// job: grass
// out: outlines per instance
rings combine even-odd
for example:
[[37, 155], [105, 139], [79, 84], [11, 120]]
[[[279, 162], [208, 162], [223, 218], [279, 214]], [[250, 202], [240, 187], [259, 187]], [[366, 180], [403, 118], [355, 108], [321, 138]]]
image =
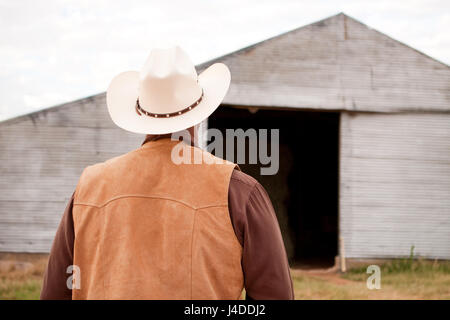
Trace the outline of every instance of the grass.
[[351, 269], [346, 274], [304, 273], [306, 272], [293, 271], [293, 279], [296, 299], [450, 299], [450, 261], [431, 261], [411, 258], [394, 260], [380, 265], [381, 277], [381, 289], [368, 290], [366, 282], [370, 274], [366, 273], [367, 265]]
[[41, 279], [33, 279], [21, 281], [17, 281], [5, 280], [3, 277], [0, 282], [0, 300], [35, 300], [39, 299], [40, 292], [41, 288]]
[[[418, 259], [400, 259], [384, 264], [380, 266], [382, 287], [386, 287], [386, 290], [395, 289], [398, 293], [411, 298], [424, 299], [450, 299], [450, 262], [446, 261], [429, 261]], [[345, 276], [346, 279], [363, 282], [367, 279], [368, 274], [365, 274], [365, 268], [351, 269]]]
[[26, 261], [20, 261], [17, 263], [9, 263], [9, 260], [1, 260], [0, 269], [0, 300], [8, 299], [9, 300], [30, 300], [39, 299], [43, 276], [47, 262], [47, 257], [40, 257], [32, 262]]
[[[366, 285], [366, 280], [370, 275], [366, 273], [367, 266], [350, 269], [346, 274], [335, 273], [311, 272], [297, 270], [292, 270], [292, 276], [296, 299], [450, 299], [450, 261], [428, 261], [411, 258], [396, 260], [380, 265], [381, 273], [381, 289], [369, 290]], [[18, 264], [5, 264], [4, 260], [0, 259], [0, 299], [39, 299], [42, 282], [42, 278], [48, 258], [44, 256], [32, 261], [23, 261]]]

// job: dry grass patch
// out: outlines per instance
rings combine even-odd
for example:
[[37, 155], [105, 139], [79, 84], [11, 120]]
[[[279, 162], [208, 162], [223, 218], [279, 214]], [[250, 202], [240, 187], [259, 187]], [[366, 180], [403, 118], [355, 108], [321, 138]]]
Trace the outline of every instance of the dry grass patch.
[[296, 299], [401, 299], [450, 299], [450, 262], [446, 261], [429, 261], [413, 259], [399, 259], [380, 265], [381, 273], [381, 289], [377, 290], [369, 290], [366, 285], [366, 281], [369, 276], [366, 272], [367, 266], [352, 269], [344, 274], [337, 273], [311, 272], [293, 270], [292, 273]]
[[23, 255], [3, 254], [0, 258], [0, 299], [9, 299], [28, 300], [39, 299], [43, 276], [47, 263], [47, 255]]
[[[381, 269], [381, 290], [369, 290], [366, 286], [366, 281], [369, 276], [366, 272], [366, 266], [349, 270], [345, 275], [337, 272], [328, 272], [292, 270], [292, 276], [296, 299], [450, 299], [450, 261], [436, 262], [408, 259], [394, 261], [380, 265]], [[10, 255], [0, 254], [0, 299], [39, 299], [43, 276], [47, 262], [47, 255]]]

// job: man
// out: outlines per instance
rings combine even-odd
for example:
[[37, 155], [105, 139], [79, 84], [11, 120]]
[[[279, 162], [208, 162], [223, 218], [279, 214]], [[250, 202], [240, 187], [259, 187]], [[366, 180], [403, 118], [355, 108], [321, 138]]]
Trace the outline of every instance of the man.
[[[171, 133], [187, 132], [195, 138], [197, 125], [209, 116], [220, 104], [228, 90], [231, 78], [227, 67], [219, 63], [212, 65], [198, 76], [190, 59], [179, 47], [165, 49], [153, 49], [141, 72], [130, 71], [122, 73], [114, 78], [107, 91], [107, 106], [113, 122], [127, 131], [148, 134], [141, 147], [126, 154], [85, 168], [63, 216], [52, 246], [40, 299], [239, 299], [245, 287], [247, 299], [293, 299], [293, 290], [286, 253], [275, 214], [267, 193], [256, 180], [241, 172], [235, 164], [219, 159], [195, 146], [194, 139], [189, 143], [171, 139]], [[181, 154], [176, 150], [180, 145], [183, 156], [188, 155], [188, 159], [202, 159], [201, 163], [194, 161], [180, 163], [173, 158]]]

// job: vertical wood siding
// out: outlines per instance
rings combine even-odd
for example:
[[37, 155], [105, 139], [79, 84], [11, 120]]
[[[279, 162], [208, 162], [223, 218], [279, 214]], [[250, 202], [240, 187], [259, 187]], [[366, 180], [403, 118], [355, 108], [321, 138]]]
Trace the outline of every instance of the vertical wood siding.
[[432, 258], [450, 259], [450, 114], [379, 114], [343, 113], [341, 117], [340, 192], [340, 234], [344, 239], [346, 256], [357, 258], [385, 258], [408, 256], [411, 246], [415, 246], [415, 253], [420, 256]]
[[118, 128], [111, 121], [106, 108], [104, 95], [100, 95], [78, 101], [45, 111], [5, 122], [0, 124], [0, 251], [15, 252], [48, 252], [50, 248], [56, 229], [67, 202], [74, 190], [82, 170], [87, 166], [132, 150], [140, 146], [144, 136], [128, 133]]

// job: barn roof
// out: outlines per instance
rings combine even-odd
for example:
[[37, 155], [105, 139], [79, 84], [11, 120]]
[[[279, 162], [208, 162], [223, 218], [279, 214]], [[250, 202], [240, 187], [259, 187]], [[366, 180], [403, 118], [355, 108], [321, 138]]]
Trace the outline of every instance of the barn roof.
[[336, 15], [300, 28], [296, 29], [210, 61], [199, 66], [199, 71], [214, 62], [223, 62], [231, 68], [232, 84], [224, 102], [230, 104], [266, 107], [275, 107], [378, 112], [427, 111], [450, 111], [450, 67], [340, 12]]
[[[196, 69], [199, 73], [214, 62], [224, 62], [231, 69], [232, 83], [223, 104], [257, 107], [336, 110], [376, 112], [431, 111], [446, 112], [450, 111], [450, 67], [443, 63], [380, 32], [373, 29], [343, 13], [338, 14], [270, 38], [198, 65]], [[40, 110], [3, 121], [8, 122], [37, 117], [54, 109], [89, 103], [96, 100], [104, 101], [105, 92], [92, 96]]]

